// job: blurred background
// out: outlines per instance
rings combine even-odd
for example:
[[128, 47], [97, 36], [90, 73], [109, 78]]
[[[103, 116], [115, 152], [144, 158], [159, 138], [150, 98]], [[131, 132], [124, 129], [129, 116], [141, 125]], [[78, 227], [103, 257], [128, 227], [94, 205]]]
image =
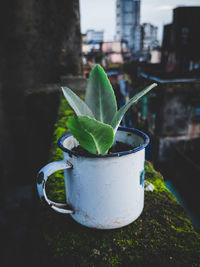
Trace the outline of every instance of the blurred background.
[[60, 85], [84, 91], [91, 68], [97, 63], [103, 66], [113, 86], [119, 107], [145, 86], [154, 82], [158, 83], [158, 87], [145, 97], [128, 112], [121, 123], [125, 126], [138, 128], [149, 134], [151, 142], [145, 155], [164, 176], [166, 185], [173, 193], [189, 215], [196, 230], [200, 230], [199, 190], [200, 186], [200, 40], [200, 0], [165, 0], [163, 4], [160, 0], [79, 0], [47, 0], [40, 1], [34, 0], [2, 1], [0, 11], [0, 28], [1, 32], [0, 47], [0, 197], [0, 220], [1, 244], [4, 266], [23, 266], [26, 258], [30, 258], [34, 267], [42, 253], [34, 249], [41, 238], [33, 225], [37, 219], [37, 201], [35, 179], [38, 170], [48, 162], [54, 126], [56, 120], [60, 97]]

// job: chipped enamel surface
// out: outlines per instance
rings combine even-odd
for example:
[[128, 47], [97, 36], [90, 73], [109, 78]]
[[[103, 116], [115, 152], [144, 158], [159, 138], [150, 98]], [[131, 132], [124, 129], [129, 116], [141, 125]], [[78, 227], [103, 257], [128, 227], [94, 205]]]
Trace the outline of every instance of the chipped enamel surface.
[[[84, 157], [63, 151], [63, 162], [67, 163], [64, 169], [66, 193], [67, 198], [66, 201], [72, 208], [70, 216], [79, 223], [88, 227], [100, 229], [108, 229], [119, 228], [129, 224], [138, 218], [143, 209], [144, 203], [144, 185], [141, 181], [140, 176], [144, 169], [145, 148], [144, 144], [148, 143], [144, 136], [130, 129], [124, 130], [117, 132], [116, 140], [138, 146], [132, 153], [126, 153], [122, 152], [115, 156], [105, 157]], [[78, 145], [71, 135], [63, 139], [63, 146], [70, 151], [73, 147]], [[56, 207], [55, 203], [50, 201], [54, 205], [50, 205], [58, 212], [66, 213], [63, 208]], [[70, 163], [73, 167], [70, 168]], [[44, 171], [44, 176], [46, 176]]]

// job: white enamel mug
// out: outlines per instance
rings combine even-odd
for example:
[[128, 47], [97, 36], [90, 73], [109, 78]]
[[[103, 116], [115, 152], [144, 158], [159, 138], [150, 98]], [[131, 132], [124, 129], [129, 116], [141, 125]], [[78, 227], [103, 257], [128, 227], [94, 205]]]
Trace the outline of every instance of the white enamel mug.
[[[144, 171], [145, 149], [149, 142], [148, 136], [139, 130], [122, 127], [120, 127], [116, 133], [115, 142], [118, 141], [126, 143], [135, 147], [133, 150], [111, 154], [85, 156], [80, 152], [75, 152], [71, 150], [79, 144], [69, 133], [59, 139], [58, 145], [63, 151], [63, 160], [50, 163], [40, 170], [37, 177], [37, 187], [40, 198], [45, 200], [55, 211], [62, 213], [69, 214], [77, 222], [88, 227], [100, 229], [110, 229], [119, 228], [129, 224], [138, 218], [143, 209], [144, 203]], [[71, 209], [66, 209], [66, 204], [56, 203], [48, 199], [45, 190], [45, 184], [49, 176], [54, 172], [63, 169], [64, 171], [65, 180], [66, 200]]]

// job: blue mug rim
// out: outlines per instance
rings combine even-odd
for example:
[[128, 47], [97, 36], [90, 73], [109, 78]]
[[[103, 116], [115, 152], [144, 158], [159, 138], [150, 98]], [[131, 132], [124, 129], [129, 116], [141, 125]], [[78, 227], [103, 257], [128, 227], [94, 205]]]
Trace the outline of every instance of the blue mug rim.
[[149, 144], [150, 140], [147, 134], [146, 134], [139, 130], [135, 128], [120, 127], [119, 126], [118, 131], [122, 131], [136, 134], [141, 137], [143, 138], [144, 142], [143, 144], [131, 150], [116, 153], [108, 154], [87, 154], [86, 156], [84, 152], [81, 152], [73, 151], [64, 147], [63, 143], [66, 138], [73, 135], [71, 133], [67, 133], [60, 138], [59, 137], [58, 143], [58, 147], [63, 150], [62, 151], [66, 152], [71, 156], [73, 155], [79, 157], [77, 156], [81, 156], [91, 158], [99, 158], [114, 157], [118, 157], [130, 154], [135, 153], [143, 149]]

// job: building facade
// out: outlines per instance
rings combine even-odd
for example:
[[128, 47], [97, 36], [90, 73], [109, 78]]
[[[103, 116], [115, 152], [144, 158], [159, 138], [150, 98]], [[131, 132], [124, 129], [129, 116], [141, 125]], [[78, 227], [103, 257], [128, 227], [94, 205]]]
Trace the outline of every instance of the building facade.
[[173, 10], [173, 23], [164, 26], [164, 35], [162, 47], [162, 62], [167, 72], [177, 72], [181, 73], [190, 72], [194, 72], [199, 73], [200, 69], [200, 40], [199, 36], [200, 32], [199, 28], [200, 20], [200, 7], [198, 6], [196, 7], [178, 7]]
[[112, 42], [102, 42], [101, 45], [101, 50], [103, 54], [104, 54], [107, 61], [108, 62], [112, 64], [113, 63], [123, 63], [127, 60], [125, 59], [130, 56], [129, 49], [127, 43], [128, 42], [120, 41], [116, 41]]
[[116, 37], [115, 35], [116, 40], [122, 40], [127, 41], [132, 53], [132, 54], [136, 54], [140, 51], [141, 37], [140, 16], [140, 0], [117, 0], [116, 3]]
[[141, 50], [144, 51], [150, 51], [156, 47], [158, 46], [157, 34], [158, 28], [150, 23], [143, 23], [141, 26]]
[[86, 35], [86, 42], [90, 43], [91, 42], [95, 43], [99, 43], [104, 41], [104, 32], [103, 30], [99, 31], [96, 31], [92, 29], [88, 29], [90, 30], [87, 30]]

